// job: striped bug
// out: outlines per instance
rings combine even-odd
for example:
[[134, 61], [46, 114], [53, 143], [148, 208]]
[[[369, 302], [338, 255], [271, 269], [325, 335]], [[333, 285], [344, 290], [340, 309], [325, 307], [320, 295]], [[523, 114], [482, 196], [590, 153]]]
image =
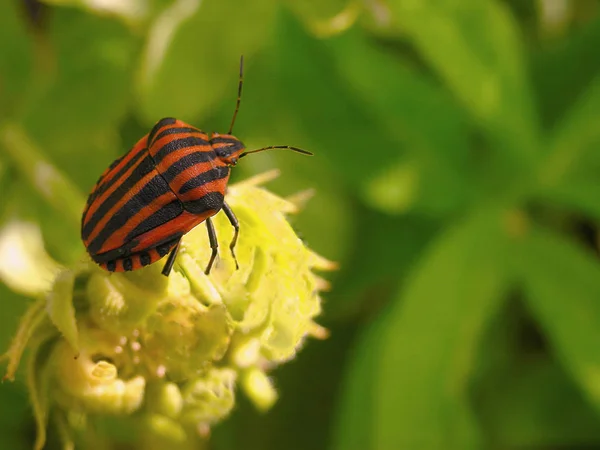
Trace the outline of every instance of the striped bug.
[[210, 135], [180, 120], [169, 118], [160, 119], [147, 135], [141, 138], [128, 153], [115, 161], [100, 177], [89, 196], [82, 218], [81, 237], [90, 256], [101, 267], [112, 272], [132, 271], [153, 263], [168, 254], [168, 258], [162, 271], [163, 275], [168, 276], [175, 262], [182, 236], [201, 223], [205, 221], [212, 252], [205, 273], [209, 274], [218, 252], [216, 233], [211, 218], [222, 209], [235, 231], [230, 246], [231, 253], [238, 269], [235, 247], [239, 232], [239, 223], [234, 213], [224, 199], [231, 168], [236, 165], [239, 159], [249, 154], [274, 149], [287, 149], [309, 155], [313, 153], [291, 146], [273, 146], [247, 151], [243, 143], [231, 134], [240, 106], [243, 81], [243, 56], [240, 61], [240, 71], [236, 106], [228, 133], [224, 134], [214, 133]]

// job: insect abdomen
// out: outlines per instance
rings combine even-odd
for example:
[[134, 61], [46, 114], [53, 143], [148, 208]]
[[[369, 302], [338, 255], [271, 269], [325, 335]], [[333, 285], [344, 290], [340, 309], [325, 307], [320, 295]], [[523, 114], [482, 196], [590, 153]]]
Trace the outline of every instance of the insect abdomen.
[[145, 248], [136, 248], [136, 240], [140, 235], [144, 235], [179, 216], [183, 211], [183, 207], [164, 179], [157, 171], [153, 160], [145, 146], [147, 138], [143, 137], [131, 151], [115, 163], [101, 177], [92, 192], [82, 218], [82, 239], [92, 259], [109, 270], [132, 270], [159, 260], [163, 252], [155, 251], [155, 245], [149, 245]]
[[128, 256], [104, 258], [102, 254], [91, 258], [93, 259], [103, 268], [111, 272], [119, 272], [136, 270], [153, 263], [164, 257], [176, 244], [176, 239], [174, 239], [149, 249], [130, 254]]

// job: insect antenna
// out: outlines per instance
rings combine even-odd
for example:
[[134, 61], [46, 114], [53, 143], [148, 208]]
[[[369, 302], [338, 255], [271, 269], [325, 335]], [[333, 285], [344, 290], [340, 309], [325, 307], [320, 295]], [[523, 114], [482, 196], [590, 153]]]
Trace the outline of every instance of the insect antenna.
[[294, 151], [303, 154], [311, 156], [314, 154], [306, 150], [291, 146], [269, 146], [262, 148], [258, 149], [244, 152], [238, 157], [240, 158], [245, 156], [249, 154], [260, 152], [273, 149], [286, 149]]
[[236, 104], [236, 106], [230, 126], [228, 134], [231, 134], [239, 109], [241, 101], [242, 90], [243, 82], [243, 66], [244, 58], [241, 54], [240, 63], [239, 81], [238, 90], [238, 94]]
[[[228, 134], [231, 134], [239, 109], [241, 101], [242, 90], [243, 84], [243, 66], [244, 58], [241, 54], [240, 61], [240, 69], [239, 76], [238, 93], [235, 110], [232, 119]], [[246, 151], [239, 156], [240, 158], [249, 154], [274, 149], [287, 149], [303, 154], [312, 156], [313, 153], [296, 147], [290, 146], [270, 146], [250, 151]]]

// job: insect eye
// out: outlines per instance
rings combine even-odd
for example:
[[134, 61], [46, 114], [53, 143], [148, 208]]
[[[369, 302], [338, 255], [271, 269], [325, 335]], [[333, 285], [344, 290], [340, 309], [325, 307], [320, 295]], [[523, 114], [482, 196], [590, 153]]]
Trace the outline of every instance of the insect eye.
[[221, 148], [216, 148], [215, 151], [216, 155], [220, 158], [225, 158], [228, 156], [228, 152], [226, 147], [219, 147]]

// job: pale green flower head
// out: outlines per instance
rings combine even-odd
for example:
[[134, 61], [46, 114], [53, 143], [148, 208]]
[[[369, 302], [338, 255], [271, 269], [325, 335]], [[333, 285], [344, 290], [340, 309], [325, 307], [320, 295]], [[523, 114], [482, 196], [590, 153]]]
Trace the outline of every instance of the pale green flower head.
[[[240, 221], [240, 233], [236, 251], [240, 267], [237, 271], [229, 247], [234, 231], [223, 213], [213, 218], [219, 241], [219, 256], [209, 276], [203, 274], [211, 252], [205, 227], [200, 225], [185, 236], [174, 269], [168, 278], [160, 274], [165, 260], [131, 273], [108, 273], [87, 260], [69, 268], [61, 268], [44, 253], [42, 258], [44, 274], [55, 274], [50, 283], [28, 283], [27, 279], [11, 279], [11, 285], [39, 298], [22, 319], [18, 333], [5, 357], [9, 360], [6, 378], [13, 379], [24, 348], [29, 347], [28, 386], [38, 425], [37, 450], [43, 447], [49, 417], [55, 420], [67, 446], [79, 436], [85, 436], [88, 421], [103, 415], [131, 421], [131, 442], [138, 448], [161, 448], [176, 444], [185, 448], [198, 448], [198, 439], [208, 433], [211, 425], [225, 418], [235, 406], [236, 387], [240, 387], [260, 410], [268, 409], [277, 400], [277, 394], [267, 374], [270, 369], [294, 357], [307, 336], [325, 337], [326, 331], [314, 322], [321, 311], [319, 292], [328, 285], [312, 270], [330, 270], [335, 266], [308, 249], [287, 221], [286, 216], [297, 211], [296, 203], [276, 196], [258, 185], [274, 177], [277, 173], [268, 173], [229, 187], [226, 198]], [[30, 263], [21, 273], [35, 272], [35, 261]]]

